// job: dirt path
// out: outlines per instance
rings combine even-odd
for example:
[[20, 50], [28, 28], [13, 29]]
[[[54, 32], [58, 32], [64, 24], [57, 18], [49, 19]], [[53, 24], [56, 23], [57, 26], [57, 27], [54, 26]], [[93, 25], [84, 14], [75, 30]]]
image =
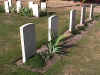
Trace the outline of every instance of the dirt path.
[[[81, 8], [80, 6], [76, 6], [81, 4], [78, 2], [74, 3], [76, 2], [68, 1], [48, 1], [47, 4], [48, 7], [51, 8], [58, 8], [56, 9], [63, 8], [64, 10], [68, 9], [72, 9], [79, 10], [80, 12]], [[100, 4], [96, 5], [94, 12], [100, 13], [100, 5], [98, 5]], [[89, 12], [89, 7], [87, 7], [87, 11]]]

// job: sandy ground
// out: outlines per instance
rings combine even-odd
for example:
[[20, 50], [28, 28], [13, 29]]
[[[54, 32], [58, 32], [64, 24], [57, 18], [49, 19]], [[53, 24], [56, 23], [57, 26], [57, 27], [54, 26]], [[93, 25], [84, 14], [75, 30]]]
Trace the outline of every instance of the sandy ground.
[[[47, 4], [48, 7], [51, 8], [57, 8], [70, 9], [81, 10], [81, 6], [79, 6], [80, 4], [80, 2], [76, 2], [68, 1], [48, 1]], [[100, 4], [95, 4], [96, 8], [95, 6], [94, 12], [100, 13]], [[87, 7], [87, 11], [89, 11], [89, 7]], [[88, 3], [88, 5], [89, 5], [89, 4]]]

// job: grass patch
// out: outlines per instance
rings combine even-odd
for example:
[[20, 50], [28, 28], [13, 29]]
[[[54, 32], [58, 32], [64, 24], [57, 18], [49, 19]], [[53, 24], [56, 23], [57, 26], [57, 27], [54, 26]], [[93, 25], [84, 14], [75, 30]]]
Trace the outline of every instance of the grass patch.
[[25, 63], [25, 65], [28, 65], [29, 67], [29, 65], [33, 68], [41, 68], [45, 66], [46, 65], [45, 60], [40, 56], [42, 55], [37, 54], [34, 56]]
[[[48, 71], [48, 72], [45, 73], [45, 75], [65, 75], [69, 74], [76, 75], [85, 75], [83, 74], [90, 75], [100, 75], [100, 70], [99, 72], [100, 67], [100, 63], [99, 65], [100, 59], [99, 60], [100, 56], [100, 38], [99, 40], [100, 34], [99, 36], [100, 31], [99, 26], [100, 28], [100, 24], [99, 19], [98, 21], [89, 31], [87, 35], [83, 36], [83, 38], [78, 42], [76, 47], [72, 47], [72, 48], [66, 50], [70, 51], [70, 55], [66, 56], [65, 56], [59, 61], [51, 67]], [[84, 28], [81, 29], [84, 30]]]
[[[21, 47], [20, 42], [19, 27], [24, 24], [29, 23], [34, 23], [36, 27], [36, 36], [37, 48], [41, 47], [41, 45], [47, 43], [48, 35], [48, 18], [50, 15], [38, 18], [30, 18], [28, 17], [15, 15], [7, 16], [3, 13], [0, 13], [0, 74], [3, 75], [20, 75], [18, 74], [25, 75], [31, 75], [31, 74], [35, 75], [39, 75], [39, 73], [33, 73], [33, 72], [18, 68], [15, 64], [14, 66], [13, 60], [14, 61], [20, 57], [21, 57]], [[58, 15], [59, 19], [58, 32], [59, 36], [61, 34], [68, 29], [69, 21], [69, 11], [67, 11], [60, 9], [49, 9], [48, 11], [56, 12], [57, 17]], [[43, 67], [45, 63], [43, 63], [41, 59], [37, 54], [36, 56], [29, 60], [26, 64], [27, 65], [29, 65], [33, 67], [39, 68]], [[78, 23], [80, 19], [78, 16], [77, 19], [77, 23]], [[57, 63], [56, 65], [56, 69], [59, 69], [61, 68], [57, 68]], [[51, 14], [56, 14], [55, 13], [48, 13]], [[78, 15], [80, 15], [79, 13]], [[57, 70], [59, 71], [61, 70]]]
[[[14, 74], [17, 75], [21, 72], [23, 72], [19, 70], [21, 69], [17, 69], [17, 68], [14, 64], [16, 63], [13, 63], [14, 61], [20, 57], [21, 57], [21, 47], [20, 42], [19, 27], [24, 24], [29, 23], [34, 23], [36, 27], [36, 31], [37, 35], [36, 34], [37, 48], [38, 48], [43, 44], [47, 42], [48, 34], [48, 16], [37, 18], [32, 18], [21, 16], [15, 15], [7, 16], [3, 13], [0, 13], [0, 68], [2, 65], [2, 69], [1, 67], [0, 70], [1, 75], [10, 75]], [[57, 33], [62, 34], [66, 29], [67, 31], [68, 25], [68, 15], [67, 17], [68, 13], [66, 16], [63, 12], [59, 12], [55, 11], [57, 15], [59, 18], [59, 23], [58, 28], [59, 32]], [[35, 57], [34, 58], [29, 60], [30, 61], [26, 63], [29, 65], [33, 65], [36, 64], [36, 65], [32, 67], [41, 67], [43, 66], [43, 62], [42, 65], [40, 64], [42, 63], [38, 63], [34, 62], [36, 61], [42, 62], [41, 60], [36, 60], [40, 57], [37, 56]], [[29, 62], [32, 61], [32, 63]], [[14, 73], [13, 71], [14, 68]], [[28, 75], [26, 72], [25, 73]], [[35, 75], [34, 72], [33, 74]], [[33, 61], [34, 59], [35, 61]], [[8, 66], [5, 66], [6, 65]], [[8, 67], [9, 66], [11, 67]]]

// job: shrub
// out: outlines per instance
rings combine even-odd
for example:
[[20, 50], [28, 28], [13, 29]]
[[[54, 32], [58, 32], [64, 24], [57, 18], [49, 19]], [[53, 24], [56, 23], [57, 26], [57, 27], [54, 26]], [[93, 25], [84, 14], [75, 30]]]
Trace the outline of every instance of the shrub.
[[47, 9], [44, 10], [44, 11], [40, 9], [39, 8], [39, 13], [41, 17], [43, 16], [47, 16], [48, 14]]
[[40, 16], [42, 17], [43, 16], [47, 16], [48, 15], [47, 11], [40, 11]]
[[11, 7], [13, 8], [10, 8], [10, 12], [13, 14], [17, 13], [16, 12], [16, 8], [15, 7]]
[[33, 13], [31, 9], [27, 8], [24, 8], [24, 7], [20, 9], [20, 13], [18, 13], [22, 16], [28, 16], [32, 17]]
[[0, 6], [0, 13], [4, 13], [5, 11], [3, 6]]
[[61, 48], [62, 50], [62, 46], [58, 44], [62, 41], [64, 41], [62, 40], [68, 36], [65, 34], [62, 35], [58, 37], [54, 37], [56, 36], [52, 33], [51, 37], [51, 41], [49, 41], [47, 47], [48, 47], [48, 51], [44, 52], [41, 52], [40, 54], [45, 61], [45, 62], [49, 59], [53, 57], [54, 54], [61, 53], [62, 52]]
[[59, 53], [60, 53], [62, 48], [63, 47], [59, 46], [59, 44], [63, 39], [67, 37], [67, 36], [68, 35], [64, 34], [58, 37], [54, 37], [54, 34], [52, 34], [52, 36], [50, 37], [52, 37], [51, 41], [48, 42], [48, 48], [49, 54], [54, 55], [52, 54]]
[[83, 4], [84, 3], [88, 0], [82, 0]]

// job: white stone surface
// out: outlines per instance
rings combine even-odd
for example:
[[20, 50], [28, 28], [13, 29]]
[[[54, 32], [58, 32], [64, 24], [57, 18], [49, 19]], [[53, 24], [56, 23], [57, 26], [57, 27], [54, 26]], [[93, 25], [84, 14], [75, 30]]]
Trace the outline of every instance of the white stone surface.
[[58, 30], [58, 17], [55, 15], [54, 15], [48, 18], [48, 41], [49, 41], [53, 40], [51, 38], [52, 31], [54, 33], [55, 37], [59, 35], [57, 34]]
[[22, 58], [24, 64], [31, 56], [33, 56], [36, 52], [36, 44], [35, 31], [35, 25], [31, 23], [27, 23], [29, 24], [22, 25], [20, 28], [20, 34], [21, 40], [22, 54]]
[[41, 2], [41, 11], [46, 11], [46, 7], [47, 8], [46, 2]]
[[16, 7], [17, 13], [19, 13], [21, 8], [21, 0], [17, 0], [19, 1], [16, 1]]
[[85, 18], [86, 14], [85, 16], [86, 12], [86, 6], [83, 6], [81, 9], [81, 18], [80, 22], [81, 26], [83, 24], [85, 24]]
[[94, 15], [93, 16], [94, 8], [93, 4], [91, 4], [90, 8], [90, 12], [89, 19], [92, 20]]
[[9, 2], [6, 0], [5, 2], [4, 0], [5, 12], [8, 13], [9, 13]]
[[9, 7], [12, 7], [12, 0], [8, 0], [9, 4]]
[[33, 1], [29, 1], [28, 5], [30, 10], [31, 8], [32, 10]]
[[75, 29], [76, 21], [76, 11], [75, 10], [71, 10], [70, 13], [70, 18], [69, 31], [71, 32]]
[[33, 16], [37, 17], [38, 19], [39, 15], [39, 8], [38, 4], [33, 4], [32, 6]]

